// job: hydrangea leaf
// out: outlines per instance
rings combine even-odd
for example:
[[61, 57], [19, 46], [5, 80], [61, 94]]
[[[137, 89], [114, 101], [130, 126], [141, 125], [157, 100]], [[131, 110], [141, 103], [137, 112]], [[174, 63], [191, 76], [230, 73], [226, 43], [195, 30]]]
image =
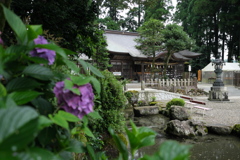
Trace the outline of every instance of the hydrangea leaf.
[[26, 27], [20, 18], [10, 10], [3, 5], [1, 3], [1, 5], [3, 8], [3, 10], [6, 20], [17, 36], [17, 37], [22, 43], [26, 43], [27, 41], [27, 31]]
[[50, 126], [50, 125], [54, 123], [51, 121], [51, 120], [44, 116], [40, 116], [39, 118], [38, 125], [38, 129], [41, 130], [46, 127]]
[[14, 101], [10, 96], [5, 96], [7, 97], [1, 97], [0, 100], [0, 108], [6, 108], [17, 107], [17, 105]]
[[27, 29], [28, 33], [28, 37], [29, 41], [34, 39], [38, 37], [38, 35], [42, 35], [43, 32], [42, 27], [41, 25], [28, 25], [27, 27], [28, 31]]
[[102, 119], [102, 118], [98, 112], [95, 111], [90, 113], [87, 115], [91, 117], [94, 119]]
[[69, 130], [69, 126], [68, 123], [61, 115], [57, 114], [56, 115], [52, 116], [54, 115], [49, 115], [49, 118], [56, 124], [68, 130]]
[[23, 152], [17, 155], [18, 158], [21, 159], [30, 159], [39, 160], [37, 159], [42, 160], [48, 160], [46, 159], [53, 160], [59, 160], [59, 158], [51, 152], [47, 150], [40, 148], [34, 148], [33, 147], [29, 148], [26, 152]]
[[101, 90], [101, 84], [100, 83], [96, 78], [92, 77], [91, 78], [90, 77], [92, 84], [98, 95], [100, 94]]
[[12, 80], [7, 84], [6, 88], [8, 92], [8, 93], [13, 91], [26, 90], [33, 89], [40, 86], [41, 84], [36, 81], [36, 80], [28, 78], [22, 77], [18, 78], [16, 78]]
[[73, 62], [67, 59], [63, 59], [64, 63], [72, 70], [77, 73], [79, 73], [80, 69], [81, 68], [77, 68], [79, 67]]
[[28, 144], [35, 138], [37, 130], [38, 122], [38, 114], [35, 110], [30, 107], [12, 107], [14, 108], [0, 109], [0, 149], [1, 151], [6, 150], [17, 151], [23, 148]]
[[29, 102], [34, 99], [40, 95], [42, 94], [40, 92], [32, 91], [17, 91], [12, 93], [11, 92], [10, 96], [16, 103], [18, 105], [27, 104], [25, 103]]
[[79, 141], [74, 139], [71, 139], [68, 147], [64, 149], [67, 151], [78, 153], [83, 153], [85, 151], [84, 148], [83, 144]]
[[32, 64], [34, 65], [30, 65], [26, 67], [23, 71], [24, 74], [28, 75], [37, 79], [44, 80], [49, 80], [53, 78], [54, 76], [53, 72], [48, 68], [37, 64]]
[[78, 95], [80, 95], [81, 94], [78, 88], [73, 88], [74, 85], [71, 80], [66, 79], [65, 81], [64, 79], [64, 89], [67, 89]]
[[83, 129], [85, 134], [90, 137], [95, 138], [95, 137], [92, 132], [89, 128], [85, 126]]
[[7, 92], [5, 87], [0, 83], [0, 97], [6, 96]]
[[90, 71], [95, 74], [95, 75], [99, 77], [104, 78], [104, 77], [100, 71], [95, 67], [90, 64], [88, 64]]
[[59, 111], [58, 114], [63, 117], [64, 117], [64, 119], [70, 122], [79, 122], [80, 120], [78, 117], [70, 113], [63, 111]]
[[91, 79], [90, 77], [80, 76], [71, 76], [70, 78], [74, 84], [75, 84], [79, 86], [89, 83]]
[[88, 71], [88, 63], [81, 59], [78, 59], [79, 63], [83, 66], [82, 67], [87, 75]]

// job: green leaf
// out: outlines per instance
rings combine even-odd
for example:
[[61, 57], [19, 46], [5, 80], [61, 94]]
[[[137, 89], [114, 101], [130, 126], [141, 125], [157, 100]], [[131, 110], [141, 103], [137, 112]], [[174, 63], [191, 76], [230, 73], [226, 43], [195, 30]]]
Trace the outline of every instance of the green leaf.
[[38, 116], [37, 112], [33, 109], [29, 107], [13, 107], [15, 108], [0, 109], [0, 151], [7, 150], [17, 151], [23, 148], [33, 140], [36, 135], [37, 128], [38, 124]]
[[36, 108], [41, 115], [43, 115], [47, 116], [49, 114], [53, 113], [53, 109], [54, 111], [52, 104], [50, 102], [43, 98], [39, 96], [40, 97], [38, 97], [31, 101], [31, 102]]
[[95, 140], [95, 137], [92, 132], [89, 128], [85, 126], [83, 129], [85, 134], [90, 137], [94, 138]]
[[44, 128], [49, 126], [53, 124], [53, 122], [51, 120], [44, 116], [40, 116], [39, 118], [38, 125], [38, 130], [42, 130]]
[[78, 59], [79, 62], [82, 66], [86, 74], [88, 73], [88, 63], [81, 59]]
[[95, 74], [95, 75], [99, 77], [104, 78], [104, 77], [100, 71], [95, 67], [88, 63], [88, 66], [91, 72]]
[[48, 60], [40, 57], [30, 57], [26, 55], [26, 57], [24, 58], [28, 59], [28, 60], [38, 64], [48, 65], [49, 61], [48, 63]]
[[57, 114], [53, 116], [51, 115], [49, 115], [49, 118], [56, 124], [68, 130], [69, 130], [69, 126], [67, 121], [61, 116]]
[[28, 75], [37, 79], [44, 80], [49, 80], [53, 78], [54, 76], [54, 75], [50, 69], [43, 66], [36, 64], [32, 64], [34, 65], [30, 65], [26, 67], [23, 71], [24, 74]]
[[51, 152], [47, 150], [40, 148], [30, 148], [25, 152], [23, 152], [21, 156], [17, 156], [21, 159], [23, 159], [22, 156], [26, 157], [30, 157], [27, 159], [40, 160], [45, 160], [49, 159], [50, 160], [59, 160], [56, 155], [55, 155]]
[[25, 103], [29, 102], [34, 99], [40, 95], [41, 95], [41, 93], [34, 91], [17, 91], [12, 93], [11, 92], [10, 96], [16, 103], [18, 105], [27, 104]]
[[73, 62], [67, 59], [63, 59], [64, 63], [72, 70], [76, 73], [79, 73], [80, 72], [80, 68], [78, 68], [78, 66]]
[[63, 117], [64, 117], [64, 119], [70, 122], [79, 122], [80, 120], [78, 117], [72, 114], [61, 110], [61, 111], [58, 112], [59, 115]]
[[27, 29], [28, 37], [29, 41], [33, 40], [39, 36], [37, 35], [41, 35], [43, 31], [42, 28], [42, 26], [40, 25], [28, 25], [27, 27], [28, 31]]
[[75, 84], [79, 86], [89, 83], [91, 79], [90, 77], [80, 76], [71, 76], [70, 78], [74, 84]]
[[27, 42], [27, 31], [25, 26], [21, 19], [15, 14], [3, 5], [1, 5], [3, 8], [3, 10], [6, 20], [17, 36], [18, 38], [22, 43]]
[[89, 78], [91, 79], [92, 84], [98, 95], [100, 94], [101, 90], [101, 85], [99, 81], [94, 77]]
[[67, 89], [78, 95], [80, 95], [81, 94], [79, 89], [77, 88], [73, 88], [74, 85], [72, 81], [67, 79], [65, 80], [64, 81], [64, 89]]
[[127, 146], [122, 142], [121, 138], [119, 138], [119, 136], [114, 133], [113, 129], [109, 128], [109, 130], [108, 128], [109, 132], [113, 138], [116, 145], [116, 146], [120, 152], [121, 156], [122, 154], [122, 159], [124, 160], [128, 160], [129, 155], [128, 152]]
[[184, 145], [179, 143], [175, 141], [166, 141], [162, 143], [160, 147], [160, 151], [158, 152], [160, 156], [161, 157], [165, 160], [187, 160], [189, 156], [189, 150], [191, 147], [191, 145]]
[[89, 155], [90, 155], [91, 160], [98, 160], [94, 151], [92, 147], [92, 145], [91, 147], [88, 143], [87, 146], [88, 147], [86, 147]]
[[102, 118], [98, 112], [94, 111], [95, 112], [91, 112], [87, 115], [93, 118], [94, 119], [102, 119]]
[[84, 153], [83, 145], [80, 141], [73, 139], [71, 139], [68, 147], [64, 149], [67, 151], [68, 151], [76, 153]]
[[0, 156], [2, 160], [19, 160], [19, 158], [13, 155], [14, 154], [10, 151], [0, 151]]
[[7, 97], [1, 97], [0, 100], [0, 108], [6, 108], [17, 107], [17, 105], [14, 101], [10, 96], [5, 96]]
[[16, 78], [12, 80], [7, 84], [6, 88], [8, 92], [23, 90], [27, 90], [36, 88], [40, 86], [41, 84], [36, 81], [36, 80], [28, 78], [20, 77], [22, 78]]
[[0, 97], [2, 97], [6, 96], [7, 92], [6, 89], [2, 84], [1, 82], [0, 84]]
[[55, 51], [56, 52], [62, 57], [66, 59], [68, 58], [66, 55], [65, 51], [63, 51], [65, 50], [60, 47], [54, 44], [39, 44], [34, 46], [38, 48], [43, 48]]

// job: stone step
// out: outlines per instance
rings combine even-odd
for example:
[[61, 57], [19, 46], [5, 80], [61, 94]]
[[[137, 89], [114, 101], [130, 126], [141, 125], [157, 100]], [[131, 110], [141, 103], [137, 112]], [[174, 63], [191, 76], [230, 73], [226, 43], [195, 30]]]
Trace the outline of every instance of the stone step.
[[159, 107], [157, 106], [142, 106], [140, 107], [134, 107], [134, 114], [136, 117], [150, 115], [154, 115], [159, 114]]

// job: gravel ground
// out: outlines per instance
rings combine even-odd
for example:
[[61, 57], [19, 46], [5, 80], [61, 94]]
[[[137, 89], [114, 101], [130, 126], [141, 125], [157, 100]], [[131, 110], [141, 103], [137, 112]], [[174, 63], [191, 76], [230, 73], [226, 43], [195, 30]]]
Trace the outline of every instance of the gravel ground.
[[208, 101], [207, 98], [209, 97], [198, 97], [194, 98], [194, 99], [205, 102], [207, 104], [205, 105], [197, 105], [200, 106], [208, 108], [210, 108], [213, 110], [205, 111], [203, 117], [203, 110], [201, 109], [195, 109], [195, 107], [192, 111], [192, 119], [196, 120], [201, 121], [207, 124], [220, 124], [225, 125], [232, 126], [236, 124], [240, 124], [240, 97], [229, 97], [230, 101], [220, 101], [222, 102], [216, 101]]

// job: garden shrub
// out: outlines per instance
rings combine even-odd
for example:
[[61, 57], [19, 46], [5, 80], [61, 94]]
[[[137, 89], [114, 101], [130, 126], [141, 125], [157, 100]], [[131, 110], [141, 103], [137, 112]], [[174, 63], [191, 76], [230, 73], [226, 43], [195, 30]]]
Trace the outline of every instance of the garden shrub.
[[235, 124], [232, 130], [232, 134], [236, 135], [240, 137], [240, 124]]
[[101, 103], [101, 109], [104, 110], [112, 110], [116, 109], [117, 110], [122, 109], [124, 108], [127, 101], [126, 97], [124, 96], [123, 87], [122, 85], [111, 72], [110, 72], [106, 70], [101, 73], [103, 74], [105, 78], [99, 78], [99, 81], [101, 85], [101, 93], [99, 99], [99, 100]]
[[[108, 133], [106, 133], [109, 127], [111, 127], [115, 132], [119, 133], [123, 132], [125, 124], [125, 119], [123, 110], [125, 109], [126, 104], [127, 100], [124, 94], [122, 85], [111, 72], [110, 72], [106, 70], [101, 72], [103, 74], [105, 78], [98, 78], [102, 89], [100, 94], [97, 98], [96, 96], [95, 107], [95, 111], [98, 111], [102, 118], [101, 120], [90, 119], [89, 123], [93, 132], [95, 133], [96, 132], [101, 135], [105, 135]], [[104, 144], [107, 145], [107, 143]]]
[[169, 109], [171, 109], [169, 108], [173, 105], [181, 106], [184, 106], [185, 104], [184, 100], [180, 98], [174, 98], [166, 104], [166, 108]]

